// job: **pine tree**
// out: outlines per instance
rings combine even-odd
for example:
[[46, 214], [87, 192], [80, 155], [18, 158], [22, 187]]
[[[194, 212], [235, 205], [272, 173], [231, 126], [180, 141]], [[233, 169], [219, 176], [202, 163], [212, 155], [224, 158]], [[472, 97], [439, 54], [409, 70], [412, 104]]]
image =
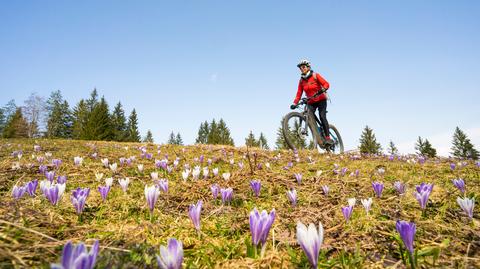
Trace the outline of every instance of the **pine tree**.
[[95, 107], [98, 103], [98, 94], [96, 88], [94, 88], [90, 95], [90, 98], [86, 100], [86, 102], [87, 108], [89, 112], [92, 112]]
[[177, 133], [175, 141], [177, 145], [183, 145], [183, 139], [181, 137], [180, 133]]
[[49, 138], [72, 138], [72, 131], [73, 117], [71, 112], [67, 101], [63, 99], [60, 91], [54, 91], [51, 95], [47, 102], [47, 114], [48, 112], [47, 125], [46, 136]]
[[148, 130], [146, 136], [143, 140], [143, 142], [152, 143], [154, 143], [154, 141], [152, 133], [150, 130]]
[[389, 154], [393, 155], [397, 155], [398, 154], [398, 150], [396, 146], [393, 142], [394, 141], [390, 141], [388, 150]]
[[269, 149], [269, 148], [266, 137], [265, 137], [263, 133], [260, 133], [260, 136], [258, 140], [258, 146], [263, 149]]
[[422, 139], [419, 135], [417, 142], [415, 146], [416, 151], [417, 149], [417, 154], [427, 157], [431, 158], [436, 157], [436, 149], [434, 149], [428, 139], [422, 140]]
[[6, 118], [5, 113], [3, 108], [0, 108], [0, 137], [2, 136], [3, 130], [5, 126], [6, 122]]
[[203, 122], [205, 123], [201, 123], [201, 124], [198, 131], [198, 135], [196, 139], [196, 143], [199, 144], [207, 144], [208, 140], [208, 135], [210, 131], [209, 129], [209, 125], [207, 121]]
[[167, 142], [167, 144], [174, 145], [176, 144], [176, 138], [174, 132], [172, 131], [169, 136], [169, 138]]
[[82, 98], [74, 108], [73, 111], [73, 116], [72, 137], [75, 139], [87, 139], [86, 129], [89, 116], [89, 114], [88, 107], [86, 103]]
[[257, 140], [256, 140], [254, 135], [252, 131], [251, 130], [249, 134], [245, 140], [245, 145], [248, 147], [259, 147], [259, 144]]
[[452, 155], [457, 158], [478, 160], [479, 156], [480, 155], [478, 150], [476, 149], [467, 136], [459, 127], [456, 127], [453, 137], [451, 152]]
[[218, 127], [216, 122], [214, 118], [211, 123], [209, 125], [209, 131], [207, 137], [207, 144], [219, 144], [220, 138]]
[[134, 142], [139, 142], [140, 140], [140, 136], [138, 128], [138, 123], [137, 114], [135, 109], [133, 109], [129, 117], [127, 125], [127, 141]]
[[103, 96], [100, 101], [101, 102], [96, 103], [92, 111], [89, 115], [86, 128], [87, 128], [87, 140], [112, 140], [114, 136], [111, 119], [109, 112], [109, 108], [107, 102]]
[[3, 139], [4, 138], [27, 138], [28, 136], [28, 123], [23, 116], [23, 115], [22, 111], [20, 107], [18, 107], [15, 113], [11, 116], [7, 122], [2, 134]]
[[234, 144], [233, 140], [230, 135], [230, 131], [223, 119], [220, 119], [218, 126], [219, 134], [219, 138], [220, 138], [219, 143], [216, 144], [229, 145], [234, 146]]
[[361, 153], [368, 154], [376, 154], [380, 153], [382, 149], [380, 143], [378, 143], [372, 129], [367, 126], [366, 126], [362, 133], [360, 140], [360, 144], [359, 149]]
[[118, 102], [114, 109], [113, 113], [112, 114], [112, 123], [114, 135], [114, 140], [117, 141], [125, 141], [127, 136], [127, 122], [123, 108], [120, 102]]
[[277, 149], [281, 150], [282, 149], [287, 149], [289, 148], [287, 142], [286, 144], [285, 138], [283, 132], [283, 119], [284, 121], [283, 117], [280, 124], [280, 126], [277, 130], [277, 136], [275, 144], [276, 148]]

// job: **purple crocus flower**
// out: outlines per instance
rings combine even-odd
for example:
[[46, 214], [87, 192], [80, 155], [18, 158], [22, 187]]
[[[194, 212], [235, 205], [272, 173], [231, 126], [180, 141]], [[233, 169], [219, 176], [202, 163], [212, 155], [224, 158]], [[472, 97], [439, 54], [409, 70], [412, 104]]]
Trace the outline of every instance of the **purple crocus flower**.
[[459, 205], [464, 211], [471, 220], [473, 217], [473, 211], [475, 203], [474, 197], [470, 199], [466, 197], [464, 198], [457, 197], [457, 202]]
[[294, 206], [295, 208], [297, 201], [297, 193], [295, 189], [293, 189], [288, 191], [287, 192], [287, 196], [293, 207]]
[[423, 211], [425, 209], [430, 195], [433, 188], [433, 184], [421, 183], [421, 185], [417, 185], [416, 187], [416, 191], [415, 196], [420, 205]]
[[82, 164], [83, 160], [83, 158], [78, 156], [77, 156], [75, 157], [74, 158], [74, 165], [76, 166], [80, 166]]
[[110, 186], [108, 185], [104, 185], [106, 186], [100, 186], [99, 185], [98, 190], [104, 202], [107, 198], [107, 196], [110, 190]]
[[157, 201], [160, 194], [160, 192], [157, 186], [153, 185], [151, 186], [145, 186], [145, 190], [144, 191], [147, 202], [148, 205], [151, 213], [153, 213], [155, 204]]
[[347, 222], [348, 222], [350, 218], [353, 211], [353, 206], [349, 205], [350, 206], [342, 207], [342, 212], [344, 217], [346, 221]]
[[49, 171], [45, 172], [45, 175], [46, 179], [50, 181], [51, 182], [55, 181], [54, 180], [55, 175], [55, 171]]
[[164, 179], [161, 179], [157, 181], [157, 185], [161, 191], [164, 191], [162, 192], [167, 193], [169, 189], [169, 185], [168, 180]]
[[173, 238], [170, 238], [166, 247], [163, 245], [160, 246], [160, 255], [156, 255], [157, 259], [158, 266], [162, 269], [178, 269], [182, 268], [183, 254], [183, 247], [181, 242]]
[[57, 205], [61, 198], [65, 189], [65, 184], [50, 184], [47, 180], [45, 186], [44, 184], [43, 192], [45, 196], [52, 204], [53, 205]]
[[41, 174], [45, 174], [47, 171], [47, 166], [43, 165], [40, 165], [39, 168], [39, 173]]
[[323, 185], [322, 188], [323, 192], [325, 196], [328, 196], [329, 190], [330, 190], [328, 186], [329, 185]]
[[14, 185], [14, 186], [12, 190], [12, 195], [15, 200], [17, 200], [21, 198], [26, 192], [26, 188], [24, 186], [20, 186]]
[[399, 181], [395, 181], [394, 184], [393, 183], [395, 189], [399, 195], [404, 195], [406, 190], [406, 185], [403, 183]]
[[200, 218], [202, 206], [203, 203], [200, 199], [197, 203], [198, 204], [191, 204], [189, 207], [189, 211], [188, 213], [189, 217], [194, 225], [195, 229], [198, 231], [200, 231]]
[[37, 161], [40, 165], [41, 164], [44, 162], [45, 158], [42, 156], [37, 156]]
[[67, 176], [58, 176], [57, 179], [57, 183], [62, 184], [66, 183], [67, 179]]
[[87, 197], [88, 197], [90, 190], [89, 188], [77, 188], [77, 189], [73, 191], [71, 197], [71, 201], [76, 210], [77, 214], [81, 214], [83, 211]]
[[455, 170], [456, 166], [456, 164], [454, 163], [450, 163], [450, 168], [452, 171]]
[[375, 193], [378, 198], [380, 198], [382, 194], [384, 186], [384, 184], [380, 182], [375, 182], [377, 181], [373, 182], [372, 181], [372, 186]]
[[259, 197], [261, 186], [261, 182], [257, 180], [252, 180], [251, 182], [250, 180], [250, 185], [256, 197]]
[[231, 188], [225, 188], [227, 189], [221, 188], [220, 190], [222, 201], [223, 204], [228, 203], [230, 203], [232, 199], [233, 193], [233, 189]]
[[217, 199], [219, 191], [219, 186], [216, 184], [212, 184], [210, 188], [214, 199]]
[[419, 156], [418, 158], [418, 162], [421, 164], [424, 164], [426, 160], [427, 159], [423, 156]]
[[302, 174], [300, 173], [294, 173], [295, 179], [296, 179], [298, 184], [300, 184], [302, 180]]
[[345, 176], [345, 175], [348, 170], [349, 169], [345, 167], [343, 168], [342, 168], [340, 172], [341, 176]]
[[37, 152], [41, 150], [41, 146], [39, 145], [34, 145], [34, 151], [35, 151]]
[[38, 180], [36, 179], [26, 183], [24, 187], [30, 196], [34, 196], [38, 185]]
[[84, 244], [80, 242], [77, 246], [73, 245], [71, 241], [68, 241], [63, 248], [61, 260], [61, 264], [51, 264], [51, 269], [93, 269], [95, 265], [96, 260], [99, 250], [99, 242], [97, 239], [88, 253], [87, 249]]
[[58, 159], [52, 159], [52, 164], [58, 169], [62, 163], [62, 160]]
[[200, 163], [203, 163], [204, 161], [204, 155], [200, 155], [199, 160]]
[[275, 219], [275, 209], [272, 209], [269, 215], [266, 210], [262, 210], [261, 214], [255, 207], [250, 213], [249, 221], [250, 225], [250, 230], [252, 238], [252, 244], [257, 247], [260, 242], [264, 245], [265, 245], [268, 235], [270, 229]]
[[463, 179], [459, 178], [460, 179], [453, 179], [452, 181], [455, 187], [463, 194], [465, 194], [465, 183]]
[[323, 227], [321, 223], [319, 223], [318, 231], [313, 223], [309, 224], [308, 229], [303, 223], [299, 222], [297, 224], [297, 240], [299, 244], [305, 253], [312, 267], [316, 269], [318, 265], [318, 258], [320, 250], [323, 240], [323, 236], [324, 232]]
[[416, 231], [416, 224], [413, 222], [408, 222], [400, 220], [397, 220], [396, 225], [396, 229], [400, 236], [403, 242], [405, 247], [409, 252], [412, 256], [414, 250], [413, 245], [413, 243]]

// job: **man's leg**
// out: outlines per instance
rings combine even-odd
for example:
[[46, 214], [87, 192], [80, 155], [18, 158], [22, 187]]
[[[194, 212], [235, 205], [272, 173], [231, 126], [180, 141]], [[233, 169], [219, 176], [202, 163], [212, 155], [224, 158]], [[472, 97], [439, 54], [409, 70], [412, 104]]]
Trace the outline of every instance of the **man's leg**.
[[327, 141], [330, 137], [329, 136], [329, 124], [326, 116], [327, 110], [327, 100], [323, 100], [318, 103], [319, 118], [321, 122], [325, 137], [327, 138]]

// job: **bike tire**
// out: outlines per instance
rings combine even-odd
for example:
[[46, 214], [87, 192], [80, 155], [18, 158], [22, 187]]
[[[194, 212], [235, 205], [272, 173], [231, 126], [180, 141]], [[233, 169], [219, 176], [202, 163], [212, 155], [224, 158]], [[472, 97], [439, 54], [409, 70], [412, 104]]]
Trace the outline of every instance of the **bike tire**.
[[[294, 140], [290, 131], [289, 122], [295, 118], [299, 119], [300, 121], [300, 125], [304, 124], [305, 120], [305, 119], [302, 113], [296, 112], [289, 112], [284, 118], [282, 122], [282, 131], [285, 141], [289, 148], [293, 150], [298, 149], [296, 144]], [[310, 118], [309, 116], [309, 121], [307, 124], [309, 129], [310, 135], [307, 142], [313, 143], [313, 148], [317, 148], [318, 143], [318, 139], [320, 139], [317, 134], [318, 132], [313, 131], [311, 126], [316, 126], [312, 120], [311, 116]], [[300, 138], [303, 139], [305, 138]]]
[[329, 131], [330, 135], [335, 142], [335, 144], [328, 148], [327, 151], [340, 154], [344, 152], [344, 148], [343, 141], [341, 137], [340, 133], [336, 127], [334, 125], [330, 124], [329, 125]]

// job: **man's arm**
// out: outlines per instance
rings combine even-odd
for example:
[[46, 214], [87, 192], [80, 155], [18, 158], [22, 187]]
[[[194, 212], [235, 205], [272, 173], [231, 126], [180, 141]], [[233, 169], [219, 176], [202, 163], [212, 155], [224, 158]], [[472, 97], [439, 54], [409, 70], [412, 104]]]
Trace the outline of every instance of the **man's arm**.
[[317, 80], [324, 89], [327, 90], [329, 89], [329, 84], [320, 74], [316, 73], [315, 73], [317, 77]]

